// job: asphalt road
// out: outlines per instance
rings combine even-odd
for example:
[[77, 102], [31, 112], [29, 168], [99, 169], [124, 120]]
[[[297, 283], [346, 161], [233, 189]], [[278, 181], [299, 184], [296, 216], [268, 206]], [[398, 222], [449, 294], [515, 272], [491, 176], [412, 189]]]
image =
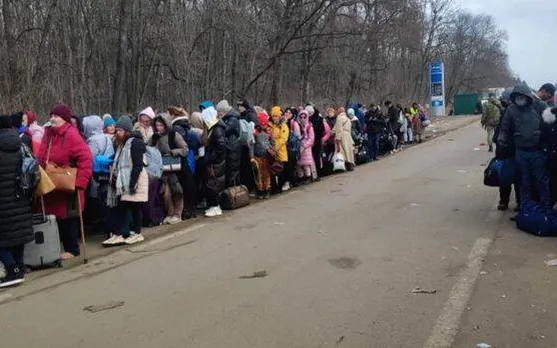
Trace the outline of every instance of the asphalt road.
[[[475, 298], [474, 292], [485, 257], [498, 230], [507, 223], [508, 216], [495, 211], [496, 191], [482, 186], [482, 173], [490, 156], [485, 149], [475, 150], [485, 137], [478, 125], [474, 124], [396, 155], [281, 196], [225, 215], [215, 220], [204, 220], [187, 230], [129, 251], [125, 250], [81, 269], [61, 273], [0, 294], [0, 300], [13, 299], [0, 306], [0, 341], [2, 347], [104, 347], [243, 347], [449, 347], [457, 338], [461, 347], [474, 347], [480, 337], [459, 334], [461, 326], [469, 326], [470, 303], [477, 302], [486, 308], [492, 304]], [[95, 313], [83, 310], [88, 306], [109, 304], [114, 301], [124, 301], [123, 305]], [[260, 271], [264, 277], [252, 279], [239, 279]], [[411, 292], [416, 288], [436, 291], [432, 294]], [[39, 292], [39, 287], [50, 282], [53, 287]], [[487, 289], [489, 295], [499, 289]]]

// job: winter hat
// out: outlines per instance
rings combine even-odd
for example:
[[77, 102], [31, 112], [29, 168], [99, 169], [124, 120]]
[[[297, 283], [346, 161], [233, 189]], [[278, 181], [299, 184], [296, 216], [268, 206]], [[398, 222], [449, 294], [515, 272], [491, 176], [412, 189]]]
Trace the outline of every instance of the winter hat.
[[218, 122], [217, 117], [217, 112], [213, 106], [207, 108], [202, 111], [202, 117], [204, 122], [209, 129], [213, 126]]
[[115, 128], [123, 129], [123, 130], [128, 132], [132, 132], [133, 128], [133, 126], [131, 118], [127, 116], [121, 116], [118, 120], [115, 125]]
[[261, 112], [257, 114], [257, 117], [258, 125], [262, 127], [266, 127], [269, 121], [269, 116], [265, 113]]
[[540, 90], [545, 90], [548, 94], [553, 95], [555, 94], [556, 90], [555, 86], [554, 85], [550, 83], [546, 83], [540, 87]]
[[271, 116], [273, 117], [278, 116], [282, 116], [282, 112], [280, 107], [278, 106], [273, 106], [272, 110], [271, 111]]
[[147, 107], [147, 108], [140, 112], [139, 115], [139, 116], [144, 115], [148, 116], [152, 121], [156, 116], [154, 110], [153, 111], [152, 107]]
[[10, 117], [12, 125], [13, 126], [17, 128], [21, 127], [23, 122], [23, 117], [24, 113], [22, 112], [19, 112], [12, 114]]
[[210, 107], [214, 107], [214, 105], [211, 101], [207, 100], [200, 102], [199, 107], [200, 111], [202, 111]]
[[110, 126], [112, 126], [116, 124], [116, 121], [110, 116], [105, 118], [104, 119], [104, 128], [106, 128]]
[[347, 115], [351, 118], [355, 117], [355, 110], [353, 108], [349, 108], [347, 111]]
[[222, 100], [217, 104], [216, 109], [217, 111], [225, 113], [228, 113], [232, 108], [228, 102], [227, 100]]
[[246, 99], [244, 99], [240, 100], [237, 104], [238, 106], [242, 106], [246, 109], [249, 109], [250, 108], [250, 104], [249, 103]]
[[306, 105], [305, 111], [307, 111], [309, 115], [309, 116], [313, 116], [315, 113], [315, 109], [313, 105], [308, 105], [307, 107]]
[[71, 123], [72, 113], [72, 111], [68, 105], [64, 104], [56, 104], [50, 111], [49, 115], [56, 115], [58, 116], [68, 123]]

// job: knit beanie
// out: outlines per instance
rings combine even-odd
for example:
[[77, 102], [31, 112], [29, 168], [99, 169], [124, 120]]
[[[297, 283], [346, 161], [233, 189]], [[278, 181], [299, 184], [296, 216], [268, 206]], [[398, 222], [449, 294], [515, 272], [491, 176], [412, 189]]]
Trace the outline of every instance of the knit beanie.
[[127, 116], [121, 116], [115, 124], [115, 128], [118, 128], [128, 132], [132, 132], [133, 128], [133, 126], [131, 118]]
[[265, 113], [261, 112], [257, 114], [257, 117], [258, 125], [262, 127], [266, 127], [267, 126], [269, 121], [269, 116]]
[[152, 107], [147, 107], [147, 108], [140, 112], [139, 115], [139, 116], [144, 115], [148, 116], [152, 121], [156, 116], [156, 115]]
[[347, 115], [351, 118], [355, 117], [355, 110], [353, 108], [349, 108], [347, 111]]
[[72, 113], [72, 111], [68, 105], [64, 104], [56, 104], [50, 111], [49, 115], [54, 115], [58, 116], [68, 123], [71, 123]]
[[116, 124], [116, 122], [111, 116], [104, 118], [104, 128], [108, 128], [106, 127], [112, 126]]
[[313, 105], [308, 105], [307, 107], [306, 105], [305, 111], [307, 111], [309, 115], [309, 116], [313, 116], [315, 113], [315, 109]]
[[222, 100], [217, 104], [216, 109], [219, 112], [227, 113], [232, 109], [230, 105], [227, 100]]
[[282, 112], [280, 107], [278, 106], [274, 106], [271, 111], [271, 117], [280, 116], [282, 116]]

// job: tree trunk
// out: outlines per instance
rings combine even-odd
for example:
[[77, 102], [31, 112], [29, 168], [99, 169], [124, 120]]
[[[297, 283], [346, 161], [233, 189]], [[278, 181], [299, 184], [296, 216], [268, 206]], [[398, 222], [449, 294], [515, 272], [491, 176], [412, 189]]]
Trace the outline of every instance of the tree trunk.
[[130, 6], [133, 0], [120, 0], [120, 7], [119, 30], [118, 51], [116, 63], [116, 72], [114, 84], [112, 108], [113, 111], [124, 111], [125, 109], [124, 98], [126, 70], [126, 66], [128, 46], [128, 31], [131, 24], [131, 15]]

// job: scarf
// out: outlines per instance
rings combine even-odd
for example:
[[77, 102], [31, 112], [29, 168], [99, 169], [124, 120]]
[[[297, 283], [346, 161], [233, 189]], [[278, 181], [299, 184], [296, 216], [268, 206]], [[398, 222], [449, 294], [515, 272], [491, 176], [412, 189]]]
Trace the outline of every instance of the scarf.
[[110, 183], [107, 198], [107, 205], [110, 207], [114, 207], [118, 206], [119, 200], [122, 195], [128, 192], [131, 178], [132, 165], [131, 156], [131, 145], [134, 139], [133, 136], [126, 141], [124, 147], [120, 146], [116, 152], [115, 159], [110, 175]]

